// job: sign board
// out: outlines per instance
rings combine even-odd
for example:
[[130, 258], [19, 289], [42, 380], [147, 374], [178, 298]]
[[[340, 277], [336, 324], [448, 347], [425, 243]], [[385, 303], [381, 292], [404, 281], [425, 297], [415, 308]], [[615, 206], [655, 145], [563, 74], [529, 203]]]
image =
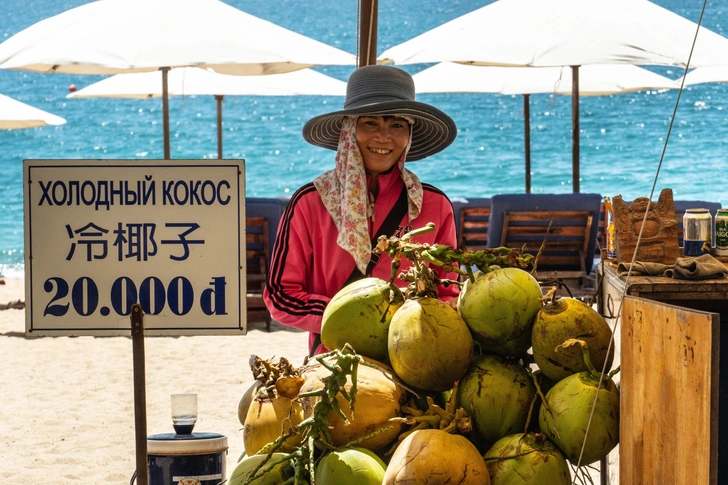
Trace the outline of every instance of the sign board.
[[82, 335], [111, 336], [130, 335], [130, 312], [132, 304], [140, 302], [145, 315], [145, 335], [204, 335], [245, 333], [245, 186], [244, 161], [240, 160], [24, 160], [26, 335], [33, 336]]

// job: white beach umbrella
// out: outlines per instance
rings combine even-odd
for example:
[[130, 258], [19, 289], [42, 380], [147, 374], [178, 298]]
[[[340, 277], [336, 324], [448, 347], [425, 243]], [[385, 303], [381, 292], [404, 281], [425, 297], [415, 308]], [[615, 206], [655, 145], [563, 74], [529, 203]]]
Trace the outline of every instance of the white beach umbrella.
[[[279, 74], [243, 76], [220, 74], [210, 69], [185, 67], [170, 70], [168, 77], [168, 95], [173, 96], [196, 95], [211, 95], [215, 97], [217, 105], [218, 158], [222, 159], [222, 103], [224, 95], [277, 96], [314, 95], [344, 96], [346, 92], [346, 83], [311, 69], [305, 69]], [[67, 95], [67, 98], [149, 98], [162, 96], [161, 72], [117, 74]]]
[[[444, 24], [383, 52], [378, 58], [380, 63], [392, 62], [399, 64], [427, 63], [447, 61], [489, 65], [551, 67], [608, 63], [647, 65], [673, 65], [686, 66], [697, 24], [646, 0], [500, 0]], [[692, 67], [724, 63], [728, 39], [701, 27], [691, 62]]]
[[[539, 68], [483, 66], [443, 62], [419, 72], [413, 76], [417, 93], [441, 93], [446, 92], [520, 94], [524, 96], [525, 184], [526, 194], [531, 192], [530, 127], [530, 106], [529, 99], [531, 94], [573, 94], [572, 69], [565, 67], [545, 67]], [[579, 95], [588, 96], [617, 94], [649, 89], [668, 89], [679, 88], [679, 84], [672, 80], [637, 66], [624, 64], [596, 64], [584, 66], [580, 69]]]
[[66, 123], [65, 119], [34, 107], [4, 95], [0, 94], [0, 129], [6, 130], [39, 127], [49, 125], [61, 125]]
[[[316, 65], [355, 65], [355, 56], [241, 11], [218, 0], [99, 0], [67, 11], [34, 24], [0, 44], [0, 68], [78, 74], [109, 74], [162, 70], [164, 81], [169, 68], [191, 66], [212, 68], [221, 73], [240, 75], [258, 75], [288, 72]], [[169, 158], [168, 100], [163, 83], [163, 102], [165, 158]]]
[[647, 0], [500, 0], [444, 24], [383, 52], [377, 59], [382, 63], [393, 62], [397, 64], [429, 63], [447, 61], [480, 65], [546, 67], [572, 66], [576, 76], [573, 93], [573, 190], [579, 192], [578, 67], [593, 64], [671, 65], [687, 66], [693, 40], [698, 31], [697, 39], [690, 64], [694, 67], [723, 64], [728, 47], [728, 39], [704, 28], [698, 29], [696, 24]]
[[[539, 68], [483, 66], [443, 62], [419, 72], [413, 76], [417, 93], [458, 92], [485, 92], [505, 94], [534, 94], [545, 93], [570, 95], [572, 91], [572, 70], [567, 67], [547, 67]], [[672, 80], [638, 66], [622, 64], [595, 64], [581, 67], [579, 77], [579, 95], [606, 95], [637, 91], [649, 88], [656, 89], [669, 89], [678, 88], [679, 84]]]
[[[689, 85], [718, 82], [719, 83], [728, 82], [728, 65], [717, 66], [700, 67], [691, 71], [684, 76], [685, 85]], [[677, 81], [678, 83], [682, 82], [682, 78]]]

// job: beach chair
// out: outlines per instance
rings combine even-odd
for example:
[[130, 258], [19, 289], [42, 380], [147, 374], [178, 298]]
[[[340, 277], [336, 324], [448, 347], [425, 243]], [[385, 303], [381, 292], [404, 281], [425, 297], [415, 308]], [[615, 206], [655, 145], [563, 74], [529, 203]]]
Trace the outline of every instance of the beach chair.
[[606, 235], [608, 220], [609, 218], [604, 201], [602, 201], [600, 205], [600, 209], [598, 222], [597, 237], [597, 243], [595, 249], [595, 259], [601, 258], [601, 249], [607, 250], [607, 239]]
[[270, 252], [275, 240], [275, 236], [282, 212], [282, 202], [275, 198], [246, 198], [246, 276], [247, 292], [246, 296], [247, 322], [265, 322], [267, 331], [270, 332], [272, 317], [263, 300], [263, 292], [269, 272]]
[[598, 194], [519, 194], [497, 195], [492, 198], [488, 242], [488, 248], [502, 246], [521, 249], [525, 247], [526, 252], [537, 255], [545, 239], [545, 245], [539, 257], [535, 275], [545, 286], [551, 287], [554, 280], [559, 280], [568, 286], [572, 296], [580, 298], [593, 297], [596, 290], [592, 274], [598, 227], [598, 222], [602, 197]]
[[456, 223], [458, 242], [458, 248], [476, 251], [487, 247], [488, 232], [491, 198], [473, 198], [453, 203], [455, 211]]
[[246, 217], [246, 277], [247, 291], [246, 298], [247, 322], [266, 322], [266, 331], [270, 332], [271, 315], [266, 306], [263, 297], [263, 292], [268, 276], [269, 252], [268, 235], [269, 237], [268, 220], [264, 217]]

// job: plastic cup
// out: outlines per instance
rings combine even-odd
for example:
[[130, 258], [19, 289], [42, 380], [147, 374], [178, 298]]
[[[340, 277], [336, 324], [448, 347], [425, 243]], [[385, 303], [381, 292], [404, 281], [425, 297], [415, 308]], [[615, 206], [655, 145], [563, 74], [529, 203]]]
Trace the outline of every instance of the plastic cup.
[[197, 407], [197, 394], [171, 394], [171, 410], [173, 426], [177, 434], [184, 435], [191, 434], [197, 419], [198, 414]]

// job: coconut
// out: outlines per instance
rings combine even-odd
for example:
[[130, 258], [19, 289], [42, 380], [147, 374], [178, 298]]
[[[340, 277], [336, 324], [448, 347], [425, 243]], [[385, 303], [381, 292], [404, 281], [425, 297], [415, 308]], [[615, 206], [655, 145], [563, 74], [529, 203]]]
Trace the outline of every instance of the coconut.
[[524, 431], [530, 406], [536, 392], [535, 386], [525, 367], [516, 361], [492, 354], [485, 354], [475, 358], [470, 368], [458, 385], [456, 406], [461, 407], [471, 416], [473, 424], [473, 441], [484, 449], [488, 449], [494, 443], [505, 436]]
[[381, 485], [387, 465], [373, 452], [367, 449], [354, 447], [335, 450], [323, 456], [316, 467], [315, 482], [324, 485]]
[[[285, 397], [279, 396], [272, 399], [265, 397], [257, 397], [250, 406], [246, 416], [243, 431], [243, 441], [247, 455], [257, 454], [268, 444], [273, 442], [299, 424], [304, 419], [302, 406], [297, 401]], [[299, 434], [292, 434], [282, 445], [279, 450], [283, 452], [293, 452], [300, 444], [303, 437]]]
[[[389, 422], [389, 419], [401, 415], [401, 404], [406, 397], [404, 391], [393, 372], [387, 366], [372, 359], [365, 359], [370, 363], [380, 368], [373, 368], [363, 364], [358, 364], [357, 381], [354, 409], [352, 414], [348, 401], [339, 393], [336, 398], [341, 409], [347, 418], [345, 421], [335, 410], [328, 413], [327, 418], [330, 428], [331, 444], [335, 447], [340, 447], [371, 434], [376, 431], [381, 431], [357, 444], [357, 446], [376, 451], [390, 444], [401, 431], [402, 422]], [[324, 385], [321, 379], [331, 375], [331, 372], [318, 362], [314, 361], [303, 367], [302, 372], [304, 383], [301, 389], [301, 394], [323, 389]], [[313, 415], [314, 406], [320, 398], [301, 396], [299, 400], [303, 408], [304, 414], [307, 418]], [[351, 392], [351, 378], [344, 387], [347, 392]]]
[[359, 280], [347, 285], [334, 295], [324, 310], [321, 331], [321, 341], [325, 347], [332, 350], [341, 349], [348, 343], [359, 354], [378, 360], [387, 360], [387, 339], [390, 322], [393, 315], [404, 302], [404, 298], [400, 290], [392, 284], [381, 279], [372, 277]]
[[[263, 460], [267, 459], [267, 455], [254, 455], [241, 459], [232, 470], [227, 481], [227, 485], [282, 485], [287, 479], [291, 477], [293, 471], [289, 463], [285, 459], [287, 455], [284, 453], [273, 453], [269, 461], [263, 465], [259, 471], [254, 475], [255, 471]], [[252, 481], [249, 480], [256, 475], [260, 477]]]
[[445, 391], [451, 389], [456, 381], [464, 375], [470, 363], [473, 353], [473, 342], [471, 334], [467, 326], [456, 310], [447, 304], [436, 298], [418, 298], [407, 301], [395, 314], [391, 321], [388, 339], [388, 351], [389, 359], [395, 372], [407, 385], [420, 389], [434, 391]]
[[238, 416], [240, 423], [244, 426], [247, 413], [254, 398], [258, 389], [263, 385], [259, 380], [255, 380], [251, 385], [245, 392], [241, 398], [238, 405]]
[[[539, 414], [540, 429], [563, 453], [573, 464], [587, 465], [595, 462], [606, 456], [619, 442], [619, 391], [611, 379], [605, 376], [598, 391], [599, 378], [590, 372], [583, 372], [566, 377], [553, 386], [546, 395], [546, 405], [542, 405]], [[592, 405], [595, 409], [592, 416]], [[582, 443], [584, 447], [582, 456]]]
[[492, 485], [529, 485], [533, 484], [566, 485], [571, 485], [571, 476], [567, 461], [558, 449], [543, 434], [537, 433], [524, 434], [520, 433], [507, 436], [497, 441], [486, 453], [484, 457], [490, 476]]
[[507, 356], [521, 357], [531, 347], [531, 332], [533, 323], [541, 307], [542, 290], [537, 280], [527, 272], [518, 268], [502, 268], [483, 274], [472, 283], [466, 281], [458, 301], [458, 311], [472, 332], [474, 338], [485, 351]]
[[610, 369], [613, 358], [613, 352], [608, 352], [612, 331], [602, 316], [588, 305], [574, 298], [562, 298], [554, 300], [547, 300], [537, 315], [532, 332], [533, 357], [540, 370], [545, 376], [558, 381], [570, 375], [588, 370], [578, 347], [562, 348], [556, 352], [556, 348], [568, 339], [579, 339], [585, 341], [588, 345], [591, 361], [600, 372], [607, 359], [606, 372]]
[[490, 485], [488, 470], [482, 457], [476, 447], [463, 436], [436, 429], [425, 429], [415, 431], [406, 437], [396, 449], [389, 462], [382, 485], [448, 485], [452, 484], [465, 485]]

